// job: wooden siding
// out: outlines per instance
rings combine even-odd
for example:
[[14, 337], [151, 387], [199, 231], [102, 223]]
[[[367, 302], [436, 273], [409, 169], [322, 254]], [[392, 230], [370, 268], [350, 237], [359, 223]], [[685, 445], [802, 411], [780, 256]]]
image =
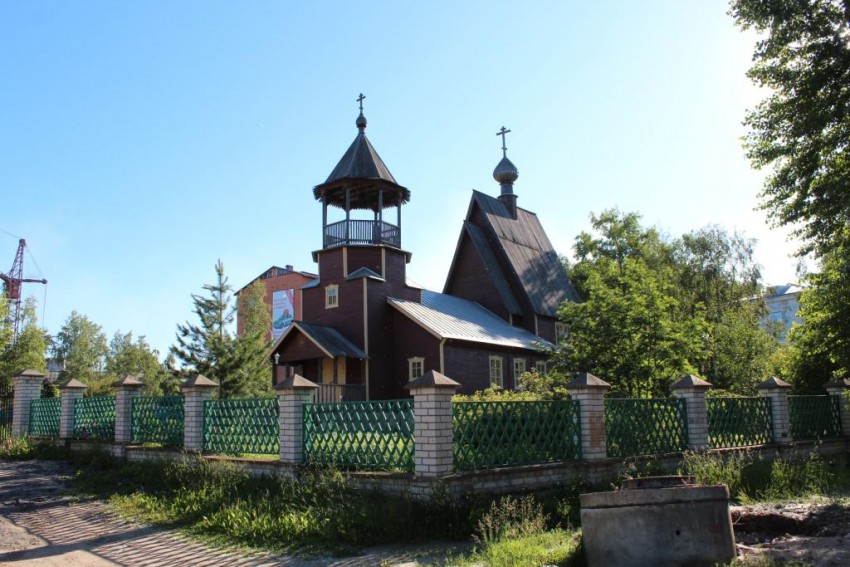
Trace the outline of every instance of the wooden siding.
[[445, 375], [461, 384], [458, 393], [469, 394], [490, 387], [490, 369], [489, 362], [490, 356], [503, 356], [503, 379], [505, 389], [515, 389], [516, 385], [513, 376], [514, 360], [520, 358], [526, 360], [526, 371], [533, 369], [537, 360], [546, 360], [536, 352], [517, 349], [488, 348], [483, 345], [453, 341], [448, 341], [444, 348], [445, 365], [446, 369]]
[[557, 320], [554, 318], [538, 316], [537, 324], [538, 330], [537, 335], [553, 343], [556, 343], [556, 331], [555, 324]]
[[281, 356], [281, 360], [285, 362], [298, 361], [317, 358], [323, 358], [327, 355], [307, 337], [296, 329], [293, 330], [280, 346], [277, 351]]
[[347, 275], [361, 268], [366, 268], [384, 277], [382, 268], [381, 247], [362, 247], [352, 246], [348, 248], [348, 258]]
[[410, 392], [404, 388], [408, 382], [409, 375], [408, 358], [417, 357], [424, 357], [423, 373], [432, 370], [442, 372], [440, 366], [440, 356], [439, 339], [423, 329], [401, 313], [393, 308], [392, 319], [392, 339], [391, 348], [394, 355], [391, 368], [394, 379], [391, 386], [395, 393], [395, 397], [406, 397]]
[[[486, 266], [468, 235], [464, 234], [461, 240], [456, 258], [457, 265], [456, 269], [452, 274], [452, 279], [447, 285], [444, 293], [477, 302], [498, 316], [510, 322], [510, 311], [501, 299], [499, 294], [493, 283], [492, 267]], [[501, 277], [500, 269], [496, 277]]]

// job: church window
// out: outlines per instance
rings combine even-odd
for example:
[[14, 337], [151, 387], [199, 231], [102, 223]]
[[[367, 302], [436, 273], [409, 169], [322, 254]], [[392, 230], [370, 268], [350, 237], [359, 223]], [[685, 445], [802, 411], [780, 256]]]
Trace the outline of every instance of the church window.
[[413, 357], [408, 359], [409, 375], [409, 380], [414, 380], [419, 377], [423, 375], [424, 371], [424, 357]]
[[330, 285], [325, 287], [326, 297], [326, 308], [334, 308], [339, 306], [338, 285]]
[[490, 372], [490, 381], [492, 386], [504, 387], [503, 368], [503, 356], [489, 356]]
[[519, 384], [520, 379], [522, 375], [526, 370], [526, 359], [514, 359], [514, 383]]
[[555, 334], [556, 342], [559, 342], [568, 338], [569, 334], [569, 325], [564, 323], [556, 322], [555, 325]]

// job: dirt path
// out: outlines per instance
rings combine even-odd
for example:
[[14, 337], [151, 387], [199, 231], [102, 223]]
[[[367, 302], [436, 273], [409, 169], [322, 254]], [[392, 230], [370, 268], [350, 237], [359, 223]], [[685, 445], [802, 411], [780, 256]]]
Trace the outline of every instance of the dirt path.
[[65, 484], [73, 470], [64, 463], [40, 461], [0, 462], [0, 565], [29, 566], [97, 567], [111, 565], [136, 566], [171, 565], [190, 566], [240, 566], [279, 565], [297, 567], [313, 567], [326, 566], [351, 567], [385, 565], [412, 565], [415, 557], [429, 554], [427, 549], [377, 549], [363, 555], [347, 558], [324, 557], [307, 559], [227, 551], [208, 547], [169, 531], [126, 521], [119, 517], [104, 502], [81, 500], [70, 493]]

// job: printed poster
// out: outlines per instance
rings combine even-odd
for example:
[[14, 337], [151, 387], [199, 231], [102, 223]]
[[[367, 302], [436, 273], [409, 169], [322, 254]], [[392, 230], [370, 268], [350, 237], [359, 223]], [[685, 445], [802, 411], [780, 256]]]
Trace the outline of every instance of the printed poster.
[[294, 289], [285, 289], [273, 292], [272, 335], [273, 340], [277, 340], [288, 328], [294, 319]]

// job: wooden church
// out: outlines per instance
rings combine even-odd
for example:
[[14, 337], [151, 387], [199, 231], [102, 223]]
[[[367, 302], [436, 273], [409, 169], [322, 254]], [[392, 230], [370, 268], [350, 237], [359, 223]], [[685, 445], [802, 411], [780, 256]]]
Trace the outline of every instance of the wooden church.
[[503, 157], [493, 173], [502, 190], [497, 198], [473, 191], [443, 293], [422, 289], [406, 281], [406, 269], [412, 254], [402, 248], [402, 207], [410, 201], [411, 191], [397, 182], [368, 139], [361, 95], [356, 137], [325, 182], [312, 190], [322, 207], [323, 247], [312, 255], [318, 266], [318, 278], [300, 288], [300, 320], [296, 320], [272, 346], [276, 382], [295, 372], [321, 385], [321, 401], [400, 398], [409, 395], [404, 386], [431, 368], [459, 382], [466, 393], [495, 384], [509, 389], [516, 387], [519, 376], [530, 368], [545, 371], [545, 348], [557, 339], [556, 309], [565, 300], [578, 301], [577, 294], [536, 215], [517, 206], [513, 185], [519, 174], [506, 155], [503, 127]]

